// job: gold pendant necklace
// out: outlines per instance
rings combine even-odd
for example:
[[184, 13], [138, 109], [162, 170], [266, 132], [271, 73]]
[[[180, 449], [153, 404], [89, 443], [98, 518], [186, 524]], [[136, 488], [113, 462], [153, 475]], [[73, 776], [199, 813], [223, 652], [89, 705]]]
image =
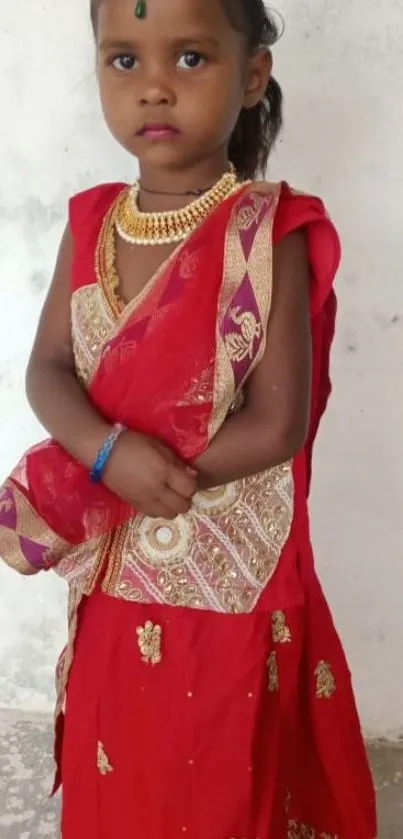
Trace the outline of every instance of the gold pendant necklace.
[[138, 197], [140, 190], [140, 183], [136, 183], [128, 190], [123, 201], [119, 205], [115, 220], [115, 225], [118, 235], [127, 242], [134, 245], [167, 245], [181, 242], [194, 231], [221, 202], [239, 187], [235, 170], [232, 166], [211, 189], [186, 206], [179, 210], [151, 213], [142, 213], [138, 207]]

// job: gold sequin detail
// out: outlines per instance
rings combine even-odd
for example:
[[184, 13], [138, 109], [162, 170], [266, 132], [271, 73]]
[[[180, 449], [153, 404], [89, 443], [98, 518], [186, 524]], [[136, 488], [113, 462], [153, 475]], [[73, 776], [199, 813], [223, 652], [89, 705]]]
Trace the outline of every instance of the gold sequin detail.
[[158, 625], [154, 625], [151, 621], [147, 621], [143, 627], [137, 627], [138, 644], [142, 657], [143, 662], [153, 665], [159, 664], [162, 661], [161, 646], [162, 628]]
[[88, 286], [81, 287], [72, 294], [71, 301], [72, 339], [76, 371], [77, 377], [84, 386], [88, 385], [98, 365], [104, 344], [111, 336], [115, 326], [115, 322], [104, 303], [102, 292], [98, 284], [94, 283]]
[[283, 611], [274, 611], [271, 616], [272, 634], [272, 639], [274, 643], [278, 643], [282, 644], [291, 642], [291, 632], [289, 628], [286, 623], [286, 617]]
[[293, 496], [294, 486], [291, 463], [209, 492], [195, 495], [191, 512], [173, 521], [158, 521], [137, 516], [118, 530], [110, 554], [108, 569], [102, 587], [105, 593], [116, 597], [147, 603], [154, 601], [157, 589], [159, 602], [169, 605], [240, 614], [252, 611], [276, 568], [289, 533], [293, 515]]
[[275, 651], [272, 651], [269, 656], [267, 661], [268, 679], [268, 688], [269, 692], [275, 692], [279, 690], [279, 679], [277, 661], [277, 656]]
[[105, 750], [104, 745], [100, 742], [98, 742], [97, 747], [97, 768], [101, 775], [105, 776], [110, 773], [114, 771], [112, 766], [110, 764], [107, 756]]
[[316, 696], [320, 699], [328, 699], [332, 698], [336, 691], [336, 684], [332, 669], [330, 664], [324, 661], [320, 661], [315, 670], [316, 684]]

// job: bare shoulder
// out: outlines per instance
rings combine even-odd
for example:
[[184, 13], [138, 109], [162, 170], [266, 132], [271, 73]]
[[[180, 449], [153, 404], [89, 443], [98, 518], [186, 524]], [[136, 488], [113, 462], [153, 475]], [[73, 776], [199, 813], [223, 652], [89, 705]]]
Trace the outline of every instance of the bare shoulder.
[[282, 295], [288, 292], [294, 294], [298, 291], [308, 293], [310, 273], [308, 247], [306, 233], [303, 227], [290, 232], [274, 245], [273, 252], [273, 272], [274, 296]]

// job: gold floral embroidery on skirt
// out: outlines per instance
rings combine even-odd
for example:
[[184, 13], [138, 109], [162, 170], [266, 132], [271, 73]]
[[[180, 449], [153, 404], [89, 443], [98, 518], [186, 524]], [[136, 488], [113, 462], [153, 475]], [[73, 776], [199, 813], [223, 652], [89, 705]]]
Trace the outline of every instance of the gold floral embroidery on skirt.
[[316, 684], [316, 696], [320, 699], [328, 699], [332, 698], [336, 691], [336, 681], [330, 664], [324, 661], [320, 661], [315, 670]]
[[100, 742], [98, 742], [97, 747], [97, 768], [101, 775], [105, 776], [110, 773], [114, 771], [112, 766], [110, 764], [107, 756], [105, 750], [104, 745]]
[[279, 682], [277, 660], [276, 652], [272, 650], [267, 661], [268, 677], [268, 688], [269, 692], [275, 692], [279, 690]]
[[272, 633], [272, 638], [274, 643], [279, 643], [283, 644], [286, 643], [291, 642], [291, 632], [286, 622], [286, 617], [283, 611], [279, 611], [273, 612], [271, 617]]
[[288, 828], [287, 839], [340, 839], [338, 835], [324, 832], [320, 833], [313, 828], [307, 825], [302, 823], [299, 820], [293, 819], [288, 822]]
[[154, 665], [158, 664], [162, 661], [161, 646], [162, 630], [160, 626], [154, 625], [151, 621], [147, 621], [143, 627], [138, 627], [137, 630], [138, 643], [139, 649], [142, 655], [142, 661], [149, 664]]

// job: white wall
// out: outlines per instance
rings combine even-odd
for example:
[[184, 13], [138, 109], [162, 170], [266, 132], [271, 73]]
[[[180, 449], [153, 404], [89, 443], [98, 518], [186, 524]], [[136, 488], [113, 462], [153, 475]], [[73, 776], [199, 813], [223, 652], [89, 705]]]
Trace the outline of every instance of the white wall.
[[[284, 140], [274, 163], [275, 174], [325, 196], [344, 239], [345, 261], [339, 280], [340, 316], [333, 371], [336, 392], [318, 444], [312, 514], [318, 566], [350, 658], [366, 732], [371, 736], [403, 734], [403, 530], [403, 449], [401, 438], [403, 423], [403, 288], [401, 263], [403, 171], [401, 140], [403, 128], [403, 5], [397, 0], [284, 0], [276, 4], [287, 19], [287, 32], [276, 52], [276, 71], [287, 95], [287, 125]], [[0, 124], [0, 296], [2, 324], [0, 331], [0, 474], [7, 473], [24, 449], [41, 435], [23, 395], [23, 373], [39, 310], [51, 275], [56, 247], [64, 223], [67, 197], [77, 189], [99, 181], [132, 177], [133, 165], [107, 135], [99, 117], [89, 25], [83, 0], [35, 4], [28, 0], [12, 4], [2, 2], [0, 36], [0, 90], [4, 119]], [[64, 639], [64, 587], [53, 577], [23, 581], [0, 565], [0, 704], [31, 709], [50, 709], [53, 699], [53, 664]]]

